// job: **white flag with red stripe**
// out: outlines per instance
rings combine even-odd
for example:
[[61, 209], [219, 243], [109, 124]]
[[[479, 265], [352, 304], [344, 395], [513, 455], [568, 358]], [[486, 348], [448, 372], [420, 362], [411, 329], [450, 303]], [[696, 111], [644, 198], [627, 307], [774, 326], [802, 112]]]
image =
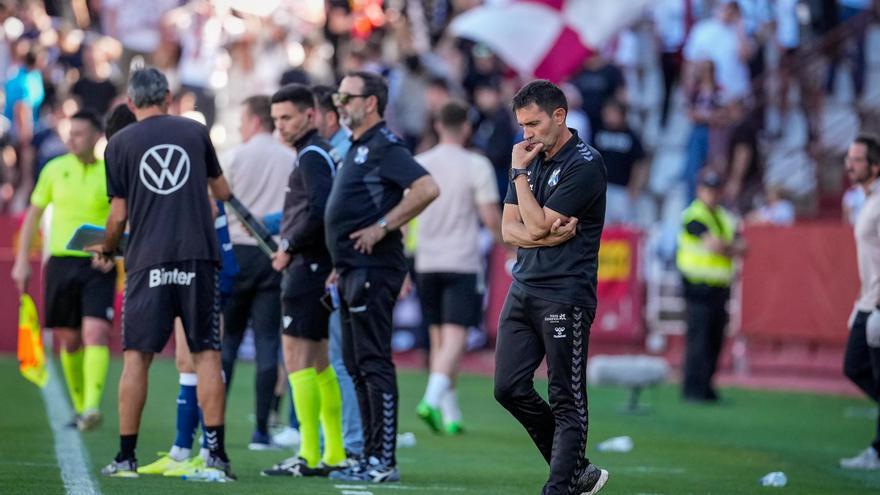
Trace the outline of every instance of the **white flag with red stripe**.
[[453, 35], [486, 44], [508, 65], [522, 75], [547, 79], [558, 82], [576, 71], [587, 56], [598, 50], [618, 32], [638, 19], [651, 0], [506, 0], [475, 8], [455, 18], [449, 27]]

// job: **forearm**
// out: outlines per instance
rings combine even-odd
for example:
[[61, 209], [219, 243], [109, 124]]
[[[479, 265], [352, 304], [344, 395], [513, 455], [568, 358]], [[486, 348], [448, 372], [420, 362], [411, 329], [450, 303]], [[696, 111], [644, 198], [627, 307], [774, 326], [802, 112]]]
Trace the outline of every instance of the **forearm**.
[[111, 255], [116, 252], [125, 229], [127, 219], [122, 219], [111, 217], [109, 217], [106, 224], [105, 237], [103, 245], [103, 252]]
[[27, 211], [20, 231], [18, 248], [16, 260], [27, 260], [32, 242], [43, 210], [35, 206], [31, 205]]
[[510, 245], [522, 248], [550, 247], [554, 245], [549, 242], [546, 238], [537, 240], [533, 239], [526, 228], [525, 224], [517, 222], [511, 222], [502, 225], [502, 241]]
[[519, 212], [527, 234], [532, 241], [539, 241], [548, 235], [550, 230], [546, 223], [546, 219], [544, 210], [538, 203], [529, 186], [528, 181], [521, 179], [516, 179], [516, 188]]

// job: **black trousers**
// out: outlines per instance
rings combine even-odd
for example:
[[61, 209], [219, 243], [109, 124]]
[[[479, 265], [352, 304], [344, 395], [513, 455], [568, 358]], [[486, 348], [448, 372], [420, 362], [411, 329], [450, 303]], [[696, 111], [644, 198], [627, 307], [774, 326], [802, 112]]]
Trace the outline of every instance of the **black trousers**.
[[356, 268], [347, 270], [340, 274], [339, 282], [343, 361], [354, 383], [359, 404], [364, 436], [364, 455], [375, 457], [388, 466], [396, 466], [396, 447], [398, 404], [398, 391], [395, 368], [392, 359], [391, 341], [393, 328], [392, 316], [397, 297], [406, 274], [404, 270], [377, 268]]
[[725, 327], [728, 321], [728, 315], [726, 306], [730, 293], [729, 289], [689, 284], [685, 281], [685, 296], [687, 308], [687, 322], [686, 347], [684, 363], [683, 394], [684, 398], [698, 400], [717, 400], [717, 395], [712, 385], [712, 379], [717, 369], [717, 363], [722, 347]]
[[[596, 309], [557, 303], [529, 296], [514, 283], [509, 292], [500, 317], [497, 343], [494, 393], [496, 400], [510, 412], [524, 427], [550, 467], [549, 477], [541, 494], [568, 494], [590, 461], [585, 456], [588, 427], [588, 410], [586, 384], [586, 367], [589, 333]], [[536, 392], [533, 381], [534, 373], [546, 355], [549, 383], [548, 388], [549, 404]]]
[[268, 420], [277, 380], [277, 371], [280, 342], [281, 318], [280, 284], [282, 275], [272, 269], [270, 259], [256, 246], [234, 245], [233, 250], [240, 268], [230, 297], [224, 309], [224, 330], [222, 350], [222, 362], [228, 390], [232, 382], [235, 361], [249, 321], [253, 330], [256, 355], [255, 402], [256, 430], [264, 435], [268, 433]]
[[[874, 402], [880, 404], [880, 348], [873, 348], [868, 346], [866, 338], [866, 323], [870, 312], [858, 311], [851, 326], [844, 357], [844, 374]], [[878, 414], [877, 426], [872, 446], [880, 453], [880, 414]]]

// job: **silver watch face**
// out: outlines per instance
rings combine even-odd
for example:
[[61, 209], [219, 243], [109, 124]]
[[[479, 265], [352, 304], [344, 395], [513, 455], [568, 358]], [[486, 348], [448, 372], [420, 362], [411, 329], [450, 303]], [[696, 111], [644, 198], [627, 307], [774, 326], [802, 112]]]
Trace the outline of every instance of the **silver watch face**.
[[288, 251], [290, 244], [288, 240], [289, 239], [282, 239], [280, 245], [281, 250], [286, 252], [287, 251]]

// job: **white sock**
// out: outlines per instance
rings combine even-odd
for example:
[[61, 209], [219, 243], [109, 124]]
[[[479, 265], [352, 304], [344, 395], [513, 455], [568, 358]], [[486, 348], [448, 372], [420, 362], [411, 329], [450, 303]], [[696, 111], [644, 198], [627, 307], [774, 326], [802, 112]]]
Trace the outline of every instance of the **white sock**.
[[179, 373], [179, 384], [186, 386], [197, 386], [197, 373]]
[[462, 414], [458, 404], [457, 395], [455, 388], [449, 388], [442, 398], [441, 403], [441, 411], [445, 422], [460, 422], [462, 418]]
[[432, 407], [439, 407], [442, 398], [449, 388], [451, 384], [451, 381], [449, 377], [443, 374], [437, 373], [431, 373], [428, 382], [423, 400]]
[[190, 449], [182, 448], [174, 444], [169, 451], [169, 456], [173, 459], [177, 461], [183, 461], [189, 458], [191, 453]]

